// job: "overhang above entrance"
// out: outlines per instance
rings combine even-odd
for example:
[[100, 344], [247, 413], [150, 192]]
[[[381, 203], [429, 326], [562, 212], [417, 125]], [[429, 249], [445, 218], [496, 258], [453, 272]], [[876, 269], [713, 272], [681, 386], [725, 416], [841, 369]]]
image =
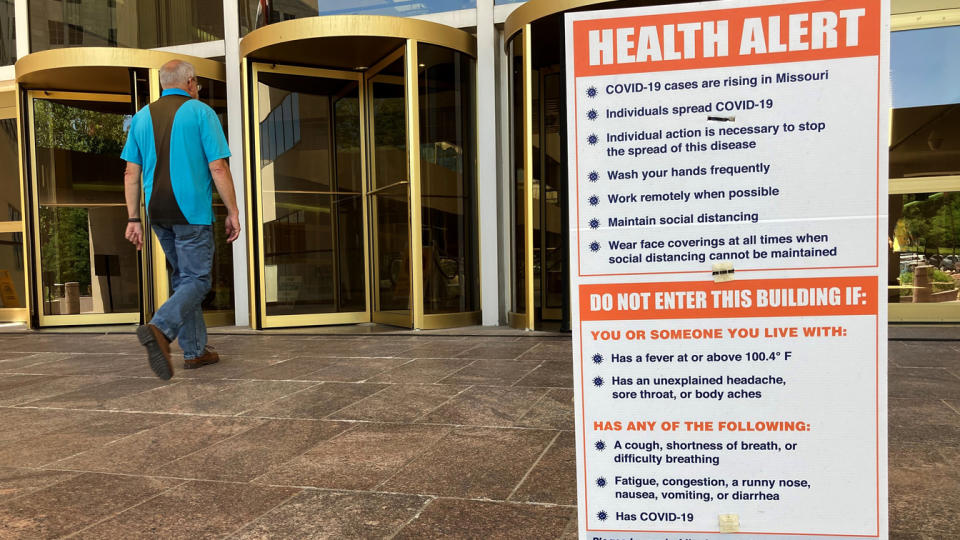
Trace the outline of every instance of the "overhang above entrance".
[[445, 47], [476, 56], [476, 41], [473, 35], [461, 30], [436, 23], [416, 19], [382, 16], [346, 15], [303, 18], [270, 25], [250, 33], [240, 43], [240, 56], [260, 61], [306, 65], [354, 71], [364, 71], [401, 46], [408, 39]]
[[158, 69], [169, 60], [186, 59], [194, 66], [198, 76], [219, 80], [226, 80], [225, 66], [221, 62], [160, 51], [117, 48], [83, 47], [46, 50], [22, 57], [15, 65], [16, 79], [21, 88], [51, 90], [114, 93], [130, 93], [130, 68]]
[[630, 0], [530, 0], [520, 6], [509, 15], [504, 24], [505, 41], [509, 43], [513, 36], [526, 25], [555, 14], [585, 9], [632, 7], [672, 2], [668, 1]]

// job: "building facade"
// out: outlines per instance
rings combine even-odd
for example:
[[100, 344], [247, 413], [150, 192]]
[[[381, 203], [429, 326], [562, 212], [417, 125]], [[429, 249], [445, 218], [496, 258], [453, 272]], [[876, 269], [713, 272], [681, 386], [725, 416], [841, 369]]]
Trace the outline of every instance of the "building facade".
[[[203, 100], [217, 110], [229, 139], [244, 233], [232, 246], [224, 242], [220, 204], [213, 288], [203, 304], [210, 324], [278, 328], [374, 322], [422, 330], [483, 324], [560, 331], [569, 327], [567, 175], [563, 13], [574, 10], [617, 8], [670, 2], [578, 0], [359, 0], [350, 2], [319, 0], [0, 0], [0, 117], [0, 243], [0, 321], [27, 321], [35, 327], [139, 323], [170, 294], [165, 261], [154, 241], [140, 254], [122, 239], [125, 216], [120, 153], [131, 114], [160, 95], [157, 68], [171, 57], [188, 57], [197, 66]], [[952, 52], [960, 45], [960, 0], [892, 1], [893, 97], [890, 166], [890, 320], [921, 322], [960, 321], [960, 122], [960, 62]]]

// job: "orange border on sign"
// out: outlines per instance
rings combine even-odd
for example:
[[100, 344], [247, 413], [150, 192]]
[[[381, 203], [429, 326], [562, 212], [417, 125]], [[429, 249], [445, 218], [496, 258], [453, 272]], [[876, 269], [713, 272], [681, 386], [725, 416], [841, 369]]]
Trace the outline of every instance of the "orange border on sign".
[[[852, 57], [877, 56], [877, 125], [874, 139], [879, 141], [881, 117], [881, 71], [879, 51], [880, 45], [880, 25], [879, 4], [862, 0], [831, 0], [825, 1], [765, 6], [764, 15], [785, 14], [781, 9], [787, 6], [806, 6], [813, 8], [848, 9], [852, 7], [862, 7], [868, 10], [862, 30], [870, 31], [861, 33], [861, 46], [849, 49], [828, 49], [837, 53], [825, 56], [821, 54], [824, 50], [814, 51], [775, 53], [764, 55], [780, 59], [742, 63], [721, 63], [713, 65], [693, 65], [668, 61], [663, 64], [673, 66], [660, 69], [637, 69], [651, 64], [624, 64], [635, 68], [630, 70], [586, 75], [575, 74], [574, 83], [575, 97], [580, 95], [580, 77], [624, 73], [640, 73], [659, 71], [754, 65]], [[577, 231], [577, 273], [579, 277], [662, 275], [675, 274], [710, 274], [710, 270], [608, 273], [583, 273], [581, 255], [582, 249], [581, 228], [580, 189], [581, 178], [579, 162], [580, 147], [579, 118], [579, 99], [574, 98], [575, 122], [575, 144]], [[880, 211], [880, 149], [878, 141], [875, 170], [876, 186], [875, 204], [876, 208], [876, 237], [874, 263], [865, 265], [760, 268], [737, 270], [742, 272], [801, 270], [867, 269], [879, 267]], [[574, 21], [574, 35], [575, 63], [578, 54], [589, 54], [579, 50], [584, 48], [585, 40], [576, 40], [578, 29], [584, 37], [587, 31], [607, 25], [611, 21], [664, 21], [674, 24], [678, 22], [676, 18], [671, 18], [674, 14], [652, 16], [641, 16], [583, 21]], [[757, 7], [694, 12], [678, 14], [691, 16], [704, 13], [720, 13], [749, 11], [751, 16], [758, 16]], [[738, 57], [724, 57], [719, 60], [743, 59], [756, 60], [756, 56]], [[838, 54], [842, 50], [853, 51], [853, 54]], [[805, 53], [812, 54], [812, 57], [798, 56]], [[592, 22], [592, 26], [576, 26]]]
[[[574, 72], [576, 77], [585, 77], [727, 67], [746, 65], [761, 65], [880, 55], [880, 4], [874, 0], [822, 0], [818, 1], [733, 8], [632, 16], [573, 21]], [[660, 42], [665, 37], [660, 31], [665, 25], [696, 24], [726, 20], [728, 24], [728, 54], [724, 56], [703, 57], [703, 32], [696, 33], [694, 50], [696, 54], [695, 58], [616, 63], [617, 53], [611, 51], [613, 63], [589, 66], [589, 32], [608, 30], [615, 37], [617, 29], [655, 28]], [[770, 17], [779, 16], [780, 44], [789, 34], [789, 15], [829, 11], [838, 12], [852, 9], [864, 9], [865, 13], [858, 28], [858, 45], [846, 46], [846, 26], [839, 20], [836, 29], [837, 47], [813, 49], [809, 42], [811, 33], [807, 19], [807, 50], [740, 54], [739, 47], [745, 21], [749, 18], [763, 19], [765, 31]], [[632, 42], [634, 53], [638, 44]]]
[[811, 536], [852, 538], [878, 538], [880, 534], [880, 449], [879, 428], [880, 424], [879, 361], [879, 315], [874, 312], [875, 330], [875, 451], [876, 459], [876, 500], [877, 528], [875, 534], [841, 534], [819, 533], [769, 532], [743, 531], [735, 533], [722, 533], [718, 530], [702, 531], [678, 530], [638, 530], [616, 529], [590, 529], [589, 524], [590, 514], [589, 510], [588, 489], [587, 459], [588, 447], [586, 443], [586, 436], [585, 389], [583, 339], [583, 320], [579, 323], [580, 345], [580, 378], [581, 400], [581, 423], [583, 450], [583, 493], [584, 511], [586, 520], [585, 531], [592, 532], [678, 534], [715, 534], [760, 535]]

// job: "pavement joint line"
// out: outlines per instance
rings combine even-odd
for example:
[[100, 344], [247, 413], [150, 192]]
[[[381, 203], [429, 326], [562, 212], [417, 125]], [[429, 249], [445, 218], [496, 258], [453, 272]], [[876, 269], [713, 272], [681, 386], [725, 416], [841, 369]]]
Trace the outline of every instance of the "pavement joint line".
[[[285, 505], [293, 499], [304, 493], [304, 489], [300, 489], [285, 499], [264, 512], [263, 513], [248, 521], [232, 532], [225, 534], [222, 538], [230, 538], [234, 537], [245, 529], [252, 525], [272, 512]], [[254, 485], [249, 483], [246, 485]]]
[[[516, 417], [516, 422], [520, 422], [542, 402], [546, 399], [550, 392], [550, 388], [545, 388], [547, 389], [542, 389], [543, 393], [532, 405]], [[535, 389], [535, 387], [520, 387], [523, 388]]]
[[955, 412], [959, 415], [960, 415], [960, 409], [957, 408], [945, 399], [941, 399], [940, 401], [942, 402], [949, 408]]
[[130, 433], [108, 442], [99, 448], [91, 448], [66, 457], [49, 462], [41, 466], [41, 468], [45, 468], [51, 465], [62, 462], [92, 451], [108, 447], [124, 440], [166, 425], [179, 420], [176, 418], [171, 418], [166, 422]]
[[423, 457], [435, 455], [438, 444], [447, 438], [455, 431], [456, 427], [448, 427], [445, 432], [440, 435], [433, 444], [434, 448], [424, 453], [418, 454], [411, 457], [395, 470], [393, 473], [383, 480], [375, 485], [373, 489], [381, 488], [386, 485], [415, 461]]
[[166, 467], [176, 462], [204, 451], [208, 450], [226, 442], [235, 439], [241, 435], [245, 434], [258, 427], [262, 426], [266, 422], [259, 421], [249, 427], [231, 436], [222, 439], [204, 447], [157, 466], [156, 468], [161, 468]]
[[188, 483], [188, 481], [184, 481], [171, 487], [143, 500], [138, 503], [88, 525], [60, 538], [66, 539], [75, 537], [79, 534], [100, 524], [115, 518], [128, 511], [145, 504], [163, 495]]
[[[365, 490], [342, 488], [329, 488], [314, 486], [302, 486], [264, 483], [254, 480], [244, 481], [174, 476], [151, 474], [142, 474], [62, 468], [52, 469], [44, 469], [33, 467], [10, 467], [16, 469], [43, 472], [60, 472], [74, 474], [78, 476], [83, 474], [98, 475], [132, 478], [144, 478], [179, 481], [178, 485], [171, 488], [175, 488], [191, 482], [237, 485], [248, 485], [277, 488], [298, 489], [305, 491], [315, 491], [335, 493], [370, 494], [402, 496], [415, 496], [433, 499], [444, 499], [477, 502], [486, 502], [510, 504], [518, 506], [528, 505], [551, 508], [563, 508], [576, 509], [577, 505], [567, 505], [552, 503], [532, 501], [512, 501], [504, 499], [497, 499], [477, 497], [461, 497], [422, 493], [403, 492], [373, 489]], [[45, 487], [7, 500], [3, 504], [55, 486], [70, 480], [69, 478]]]
[[535, 371], [544, 365], [548, 360], [541, 360], [537, 365], [527, 372], [515, 382], [506, 386], [511, 387], [524, 387], [522, 386], [518, 386], [520, 382], [521, 382]]
[[532, 472], [539, 464], [550, 448], [552, 448], [555, 443], [560, 437], [561, 433], [559, 431], [540, 454], [535, 461], [524, 475], [506, 498], [508, 502], [516, 493], [523, 484], [528, 478]]
[[[298, 390], [271, 400], [269, 399], [265, 401], [256, 403], [252, 408], [244, 410], [232, 416], [240, 417], [246, 414], [270, 405], [274, 403], [308, 390], [322, 386], [327, 383], [323, 382], [315, 383], [311, 381], [294, 381], [304, 383], [309, 385]], [[271, 382], [295, 382], [293, 381], [268, 381]], [[249, 382], [259, 382], [250, 380]]]
[[469, 362], [463, 366], [435, 381], [436, 383], [441, 384], [448, 379], [454, 376], [470, 367], [479, 362], [479, 359], [454, 358], [460, 360], [469, 360]]
[[391, 540], [393, 539], [408, 526], [418, 519], [428, 506], [429, 506], [437, 499], [434, 497], [428, 497], [414, 514], [397, 528], [395, 529], [393, 533], [385, 537], [387, 540]]
[[[394, 385], [385, 385], [384, 387], [371, 394], [370, 394], [348, 404], [334, 411], [323, 417], [324, 420], [332, 420], [332, 416], [348, 408], [358, 404], [383, 392], [391, 388]], [[356, 383], [359, 384], [384, 384], [382, 383], [367, 383]]]
[[475, 386], [471, 385], [468, 385], [442, 403], [426, 411], [420, 415], [411, 420], [410, 423], [413, 424], [419, 423], [424, 424], [421, 420], [450, 403], [455, 399]]
[[246, 420], [257, 420], [307, 422], [353, 423], [366, 424], [411, 425], [438, 426], [447, 426], [467, 428], [501, 429], [514, 430], [547, 431], [571, 431], [549, 427], [512, 426], [477, 424], [464, 424], [433, 422], [420, 422], [416, 419], [408, 422], [381, 420], [340, 419], [330, 420], [323, 418], [305, 418], [258, 416], [239, 416], [227, 414], [154, 411], [91, 409], [81, 409], [42, 407], [0, 406], [0, 409], [27, 410], [44, 410], [95, 413], [130, 414], [215, 418]]
[[73, 474], [68, 478], [63, 479], [46, 486], [23, 493], [2, 501], [0, 507], [8, 505], [9, 503], [47, 489], [52, 488], [86, 473], [85, 471], [76, 471], [56, 470], [44, 469], [33, 467], [8, 467], [21, 470], [30, 470], [40, 472], [60, 472]]

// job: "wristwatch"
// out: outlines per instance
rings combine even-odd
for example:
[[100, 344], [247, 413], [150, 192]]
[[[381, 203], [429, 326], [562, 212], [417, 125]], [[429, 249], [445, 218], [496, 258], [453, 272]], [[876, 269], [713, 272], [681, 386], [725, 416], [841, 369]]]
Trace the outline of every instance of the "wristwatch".
[[130, 217], [132, 218], [128, 218], [128, 223], [140, 223], [141, 221], [142, 220], [138, 217]]

